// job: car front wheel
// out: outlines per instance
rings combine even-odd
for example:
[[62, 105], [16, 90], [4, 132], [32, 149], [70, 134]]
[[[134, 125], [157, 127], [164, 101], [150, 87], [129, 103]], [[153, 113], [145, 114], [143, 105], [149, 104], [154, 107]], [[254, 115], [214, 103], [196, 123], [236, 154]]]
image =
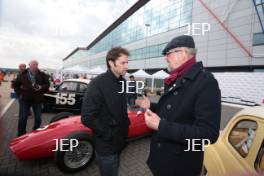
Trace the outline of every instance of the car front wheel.
[[83, 169], [89, 165], [92, 161], [94, 157], [94, 147], [92, 142], [88, 134], [84, 133], [80, 133], [72, 136], [68, 139], [77, 139], [78, 141], [78, 146], [73, 148], [70, 152], [70, 146], [66, 147], [61, 151], [59, 150], [55, 152], [55, 161], [59, 169], [64, 172], [68, 173], [72, 173], [80, 170]]

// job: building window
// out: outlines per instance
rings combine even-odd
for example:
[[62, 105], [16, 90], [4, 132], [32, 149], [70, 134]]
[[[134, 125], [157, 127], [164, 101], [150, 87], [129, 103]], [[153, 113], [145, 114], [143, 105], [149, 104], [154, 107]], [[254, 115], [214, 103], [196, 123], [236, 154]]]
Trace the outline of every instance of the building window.
[[[151, 0], [146, 4], [139, 9], [133, 14], [120, 24], [92, 47], [88, 50], [80, 50], [66, 60], [64, 65], [67, 67], [78, 64], [83, 64], [89, 67], [105, 64], [105, 56], [102, 58], [98, 58], [90, 59], [90, 57], [100, 52], [107, 51], [111, 48], [117, 46], [121, 46], [161, 33], [176, 29], [181, 27], [186, 26], [186, 23], [191, 23], [192, 17], [193, 0]], [[131, 51], [130, 60], [151, 59], [149, 58], [162, 57], [161, 53], [164, 48], [166, 43], [150, 46], [149, 46]], [[149, 27], [148, 27], [144, 24], [149, 24]]]
[[[171, 30], [177, 28], [181, 27], [186, 25], [186, 23], [191, 23], [192, 13], [192, 0], [165, 0], [163, 1], [153, 0], [150, 1], [129, 17], [91, 48], [90, 47], [91, 52], [95, 54], [104, 51], [108, 50], [114, 46], [124, 45], [135, 41], [143, 39], [147, 37]], [[145, 24], [149, 24], [150, 28], [147, 32]]]
[[253, 35], [253, 46], [264, 45], [264, 33], [256, 33], [254, 34]]
[[[261, 33], [257, 33], [253, 34], [253, 46], [264, 45], [264, 34], [263, 32]], [[257, 6], [257, 10], [260, 15], [263, 14], [263, 8], [262, 8], [264, 4], [264, 1], [262, 0], [255, 0]]]
[[147, 59], [159, 57], [162, 57], [162, 50], [166, 47], [164, 46], [168, 43], [163, 43], [161, 44], [149, 46], [142, 48], [137, 49], [130, 51], [130, 55], [129, 60], [136, 60]]
[[256, 4], [259, 5], [263, 3], [262, 0], [255, 0]]

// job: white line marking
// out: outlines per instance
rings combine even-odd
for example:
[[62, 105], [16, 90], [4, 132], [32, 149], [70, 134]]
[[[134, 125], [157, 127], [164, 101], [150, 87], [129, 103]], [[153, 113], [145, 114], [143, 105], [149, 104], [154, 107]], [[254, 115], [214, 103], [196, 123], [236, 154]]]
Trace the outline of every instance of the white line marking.
[[4, 108], [1, 112], [0, 116], [0, 120], [6, 112], [16, 99], [13, 99], [9, 101], [9, 102]]

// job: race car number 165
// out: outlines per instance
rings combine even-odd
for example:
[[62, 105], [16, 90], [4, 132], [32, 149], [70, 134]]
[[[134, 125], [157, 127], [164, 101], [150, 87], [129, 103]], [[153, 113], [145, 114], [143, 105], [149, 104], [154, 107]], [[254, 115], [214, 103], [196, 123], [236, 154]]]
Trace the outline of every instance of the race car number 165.
[[56, 104], [60, 104], [64, 105], [66, 104], [70, 105], [74, 105], [76, 101], [75, 98], [75, 94], [59, 93], [58, 92], [56, 99]]

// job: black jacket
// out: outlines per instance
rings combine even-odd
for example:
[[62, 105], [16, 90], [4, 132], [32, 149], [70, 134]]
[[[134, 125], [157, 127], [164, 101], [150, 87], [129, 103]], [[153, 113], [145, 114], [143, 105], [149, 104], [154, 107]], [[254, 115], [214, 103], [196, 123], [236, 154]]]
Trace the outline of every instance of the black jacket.
[[[165, 93], [159, 100], [158, 104], [151, 104], [151, 110], [157, 113], [161, 119], [158, 130], [154, 134], [152, 137], [150, 149], [150, 154], [147, 163], [155, 176], [186, 176], [191, 176], [198, 175], [201, 170], [203, 162], [203, 151], [183, 151], [188, 149], [188, 143], [186, 139], [209, 139], [211, 143], [215, 143], [219, 135], [221, 111], [221, 94], [216, 80], [211, 73], [204, 69], [202, 63], [198, 62], [180, 78], [179, 78], [168, 87], [165, 87]], [[202, 149], [198, 145], [195, 149], [197, 150]], [[195, 141], [201, 144], [201, 141]]]
[[122, 85], [121, 81], [126, 81], [122, 77], [118, 78], [109, 70], [107, 72], [102, 74], [98, 76], [89, 83], [88, 88], [83, 101], [82, 107], [81, 120], [84, 125], [92, 129], [94, 134], [93, 139], [96, 151], [101, 154], [104, 155], [112, 154], [121, 152], [125, 145], [128, 133], [128, 129], [130, 122], [128, 118], [127, 109], [126, 93], [119, 93], [122, 89]]
[[47, 76], [44, 72], [38, 71], [35, 77], [35, 83], [41, 86], [41, 88], [39, 91], [35, 91], [32, 86], [32, 83], [29, 75], [29, 71], [28, 69], [23, 72], [18, 74], [17, 78], [14, 80], [12, 84], [16, 93], [17, 93], [18, 97], [25, 101], [28, 101], [34, 103], [42, 103], [44, 100], [43, 94], [47, 92], [49, 89], [50, 84]]

